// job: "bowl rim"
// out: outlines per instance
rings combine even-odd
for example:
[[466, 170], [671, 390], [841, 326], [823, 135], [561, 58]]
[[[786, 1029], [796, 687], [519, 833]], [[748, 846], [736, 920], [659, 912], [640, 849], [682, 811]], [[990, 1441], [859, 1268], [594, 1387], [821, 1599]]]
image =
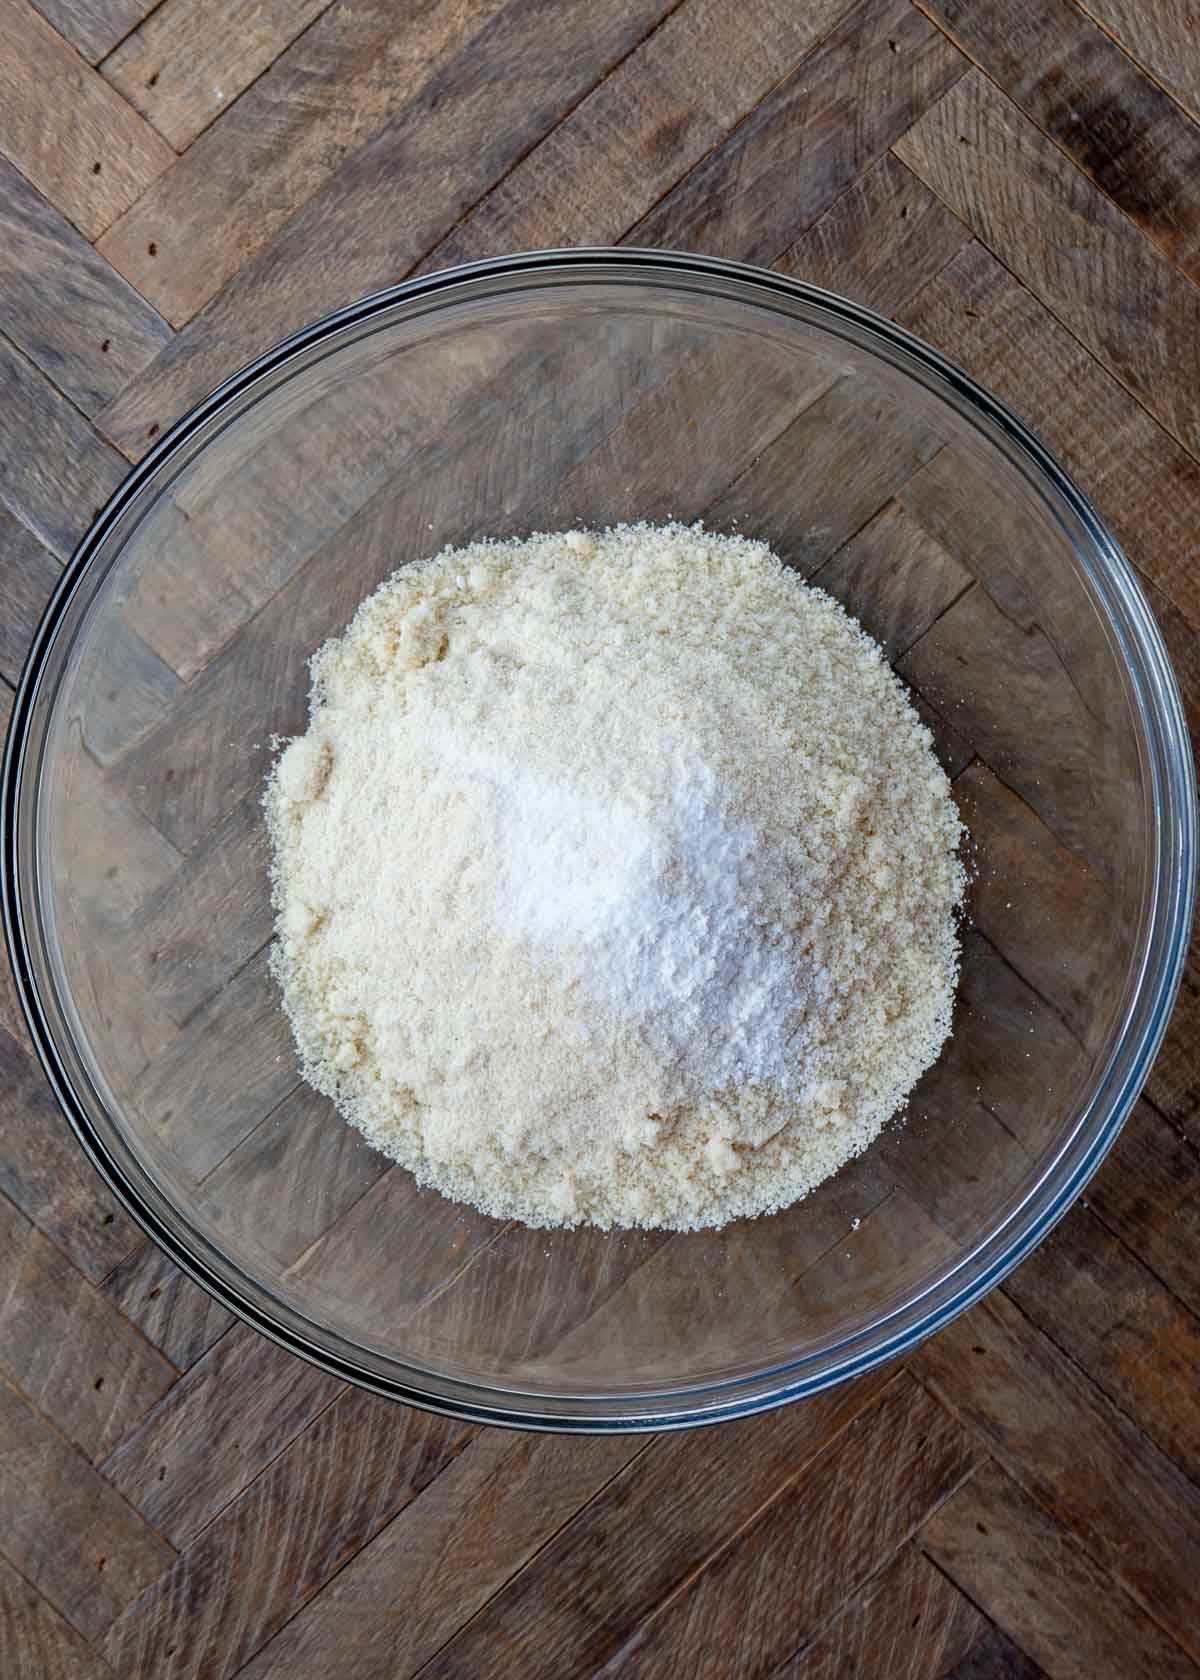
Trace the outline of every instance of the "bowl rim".
[[[979, 1300], [1036, 1246], [1076, 1199], [1111, 1148], [1140, 1091], [1167, 1026], [1183, 973], [1194, 909], [1197, 848], [1196, 775], [1181, 696], [1166, 648], [1136, 574], [1094, 507], [1036, 435], [1003, 403], [937, 351], [870, 309], [810, 284], [751, 265], [685, 253], [631, 248], [583, 247], [524, 252], [449, 268], [384, 288], [293, 333], [231, 375], [177, 421], [124, 478], [73, 552], [33, 638], [15, 697], [0, 778], [0, 908], [17, 990], [32, 1042], [60, 1106], [89, 1158], [121, 1204], [175, 1264], [228, 1309], [279, 1344], [348, 1382], [417, 1406], [478, 1423], [569, 1432], [659, 1431], [747, 1416], [819, 1391], [908, 1350]], [[1126, 680], [1133, 682], [1155, 823], [1148, 915], [1151, 929], [1103, 1075], [1070, 1132], [999, 1227], [967, 1247], [947, 1270], [881, 1318], [814, 1355], [776, 1361], [746, 1376], [708, 1378], [678, 1387], [582, 1397], [467, 1380], [388, 1358], [392, 1376], [364, 1364], [344, 1338], [271, 1299], [269, 1286], [250, 1278], [251, 1293], [235, 1282], [236, 1262], [218, 1268], [176, 1208], [174, 1227], [131, 1180], [97, 1127], [58, 1044], [35, 972], [42, 944], [35, 870], [21, 867], [24, 829], [40, 808], [39, 717], [50, 715], [56, 687], [45, 688], [66, 612], [114, 527], [163, 466], [212, 421], [264, 383], [286, 377], [287, 364], [349, 328], [421, 299], [449, 305], [480, 281], [559, 285], [566, 281], [685, 284], [779, 309], [786, 302], [852, 332], [856, 342], [912, 374], [915, 370], [1007, 439], [1032, 474], [1064, 504], [1089, 540], [1091, 552], [1080, 554], [1119, 644]], [[321, 1344], [303, 1329], [306, 1322], [328, 1340]]]

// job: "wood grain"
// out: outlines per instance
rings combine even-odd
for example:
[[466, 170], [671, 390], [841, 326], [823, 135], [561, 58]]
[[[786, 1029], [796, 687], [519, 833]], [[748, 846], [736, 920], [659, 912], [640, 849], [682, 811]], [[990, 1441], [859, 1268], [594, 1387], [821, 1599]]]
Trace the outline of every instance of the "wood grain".
[[[84, 1007], [215, 1241], [237, 1263], [276, 1272], [314, 1317], [365, 1321], [418, 1358], [492, 1360], [587, 1387], [633, 1367], [649, 1382], [795, 1348], [966, 1243], [1024, 1186], [1084, 1084], [1123, 959], [1114, 904], [1130, 903], [1137, 838], [1124, 694], [1087, 655], [1088, 606], [1038, 560], [1045, 538], [965, 450], [837, 365], [800, 380], [770, 345], [732, 380], [679, 313], [615, 335], [464, 334], [453, 360], [412, 340], [384, 375], [323, 380], [251, 446], [202, 457], [141, 529], [145, 565], [95, 669], [69, 801], [92, 839], [63, 881], [58, 913]], [[772, 265], [892, 314], [1013, 405], [1093, 499], [1143, 578], [1200, 741], [1200, 439], [1196, 403], [1200, 27], [1195, 0], [746, 0], [739, 11], [700, 0], [296, 0], [0, 0], [0, 291], [0, 727], [40, 609], [73, 545], [126, 469], [192, 401], [282, 334], [416, 268], [578, 239], [670, 244]], [[94, 1175], [41, 1079], [7, 969], [0, 971], [0, 1239], [11, 1260], [0, 1295], [0, 1667], [20, 1680], [262, 1680], [271, 1675], [738, 1673], [959, 1680], [1195, 1673], [1200, 1429], [1194, 1377], [1200, 1346], [1200, 934], [1171, 1027], [1140, 1102], [1085, 1199], [990, 1300], [919, 1350], [909, 1374], [888, 1370], [784, 1412], [688, 1437], [579, 1439], [470, 1430], [341, 1387], [254, 1338], [142, 1237]], [[980, 842], [955, 1035], [899, 1127], [794, 1211], [724, 1233], [572, 1237], [497, 1224], [419, 1191], [299, 1084], [269, 976], [256, 808], [272, 730], [302, 719], [307, 653], [400, 560], [482, 531], [625, 516], [630, 503], [757, 532], [849, 604], [900, 660]], [[715, 460], [690, 422], [720, 409], [740, 447]], [[249, 664], [262, 731], [242, 730]]]
[[[1112, 917], [1110, 893], [1085, 861], [1064, 847], [1024, 801], [983, 765], [971, 765], [955, 784], [964, 819], [983, 860], [970, 892], [971, 914], [976, 925], [1037, 995], [1056, 1008], [1086, 1046], [1097, 1031], [1111, 998], [1114, 965], [1122, 960], [1113, 943], [1120, 932]], [[1053, 942], [1046, 936], [1054, 928]]]
[[106, 1680], [112, 1671], [79, 1634], [6, 1562], [0, 1557], [0, 1650], [7, 1653], [16, 1680], [23, 1680], [26, 1675], [37, 1680]]
[[920, 1347], [911, 1367], [973, 1435], [980, 1435], [994, 1456], [1026, 1492], [1055, 1512], [1078, 1536], [1092, 1559], [1111, 1574], [1194, 1660], [1200, 1643], [1196, 1629], [1197, 1580], [1187, 1561], [1200, 1539], [1200, 1491], [1046, 1339], [1002, 1293], [995, 1293], [969, 1315]]
[[25, 0], [0, 0], [0, 29], [7, 47], [0, 59], [0, 152], [86, 236], [93, 240], [146, 189], [174, 158], [170, 148], [145, 122]]
[[124, 464], [83, 417], [12, 344], [0, 336], [0, 503], [32, 530], [39, 541], [61, 559], [65, 559], [124, 475]]
[[[118, 1674], [154, 1675], [156, 1680], [222, 1680], [235, 1672], [286, 1623], [283, 1640], [302, 1647], [306, 1623], [302, 1607], [330, 1579], [345, 1580], [346, 1566], [382, 1530], [386, 1546], [397, 1514], [443, 1476], [474, 1435], [460, 1424], [392, 1404], [358, 1391], [346, 1391], [229, 1505], [107, 1632], [102, 1648]], [[352, 1629], [341, 1628], [331, 1659], [340, 1670], [347, 1651], [366, 1647]], [[428, 1613], [452, 1599], [456, 1587], [444, 1580], [423, 1602]], [[415, 1612], [396, 1579], [385, 1584], [385, 1603]], [[488, 1431], [485, 1463], [501, 1440], [511, 1450], [514, 1438]], [[417, 1554], [404, 1550], [394, 1567], [413, 1567]], [[382, 1648], [389, 1663], [397, 1658], [391, 1643]], [[506, 1564], [502, 1553], [491, 1553], [494, 1568]], [[456, 1526], [464, 1517], [462, 1505], [454, 1500]], [[478, 1474], [471, 1485], [478, 1494], [486, 1491]], [[243, 1590], [247, 1580], [257, 1583], [253, 1594]], [[356, 1622], [360, 1635], [366, 1625], [360, 1612]], [[626, 1441], [627, 1456], [638, 1449]], [[534, 1506], [520, 1502], [530, 1516]]]
[[5, 298], [4, 330], [21, 351], [84, 413], [91, 415], [113, 398], [173, 336], [165, 321], [95, 252], [85, 239], [7, 161], [0, 157], [0, 282]]
[[4, 1556], [59, 1613], [89, 1639], [97, 1639], [122, 1610], [170, 1565], [175, 1553], [121, 1498], [108, 1481], [13, 1389], [0, 1380], [0, 1507], [4, 1512]]
[[818, 1396], [806, 1405], [685, 1439], [666, 1435], [636, 1466], [638, 1472], [619, 1475], [521, 1572], [505, 1593], [493, 1599], [427, 1667], [429, 1679], [489, 1672], [495, 1678], [590, 1671], [608, 1659], [643, 1619], [783, 1484], [791, 1480], [886, 1388], [892, 1373]]
[[[996, 773], [1041, 819], [1062, 846], [1090, 860], [1098, 874], [1111, 872], [1111, 835], [1096, 835], [1113, 795], [1112, 781], [1106, 774], [1108, 720], [1097, 714], [1102, 697], [1090, 695], [1074, 677], [1053, 636], [1036, 623], [1015, 624], [983, 588], [960, 589], [942, 612], [897, 659], [899, 673], [944, 714], [985, 765]], [[961, 576], [971, 581], [966, 567], [954, 562]]]
[[[7, 1261], [0, 1291], [0, 1369], [62, 1433], [93, 1459], [100, 1456], [134, 1426], [175, 1380], [176, 1371], [146, 1340], [5, 1197], [0, 1197], [0, 1241]], [[65, 1381], [65, 1366], [70, 1366], [71, 1377]]]
[[1200, 117], [1200, 38], [1193, 0], [1088, 0], [1086, 10], [1192, 114]]
[[1001, 265], [978, 244], [972, 244], [902, 310], [902, 323], [939, 347], [1023, 415], [1094, 498], [1131, 559], [1193, 624], [1200, 622], [1200, 562], [1192, 537], [1200, 512], [1200, 466], [1162, 429], [1112, 376], [1106, 373]]
[[334, 1113], [329, 1101], [305, 1085], [299, 1085], [205, 1177], [200, 1203], [218, 1231], [284, 1270], [293, 1264], [355, 1205], [393, 1165]]
[[[210, 1171], [294, 1089], [299, 1079], [290, 1029], [280, 1010], [278, 987], [268, 971], [265, 950], [253, 959], [148, 1062], [134, 1088], [133, 1098], [151, 1135], [157, 1135], [180, 1169], [199, 1178]], [[203, 1129], [188, 1124], [181, 1118], [199, 1111], [212, 1119]]]
[[[649, 1676], [676, 1670], [700, 1678], [767, 1674], [807, 1639], [847, 1593], [858, 1590], [974, 1468], [974, 1449], [959, 1427], [908, 1378], [903, 1375], [875, 1405], [855, 1419], [838, 1444], [790, 1484], [674, 1597], [620, 1645], [600, 1672], [607, 1675]], [[857, 1479], [872, 1489], [870, 1499], [853, 1497]], [[837, 1558], [837, 1566], [821, 1568], [820, 1558]]]
[[[425, 4], [408, 8], [399, 30], [391, 0], [358, 0], [334, 7], [290, 47], [268, 71], [101, 242], [100, 252], [178, 327], [195, 315], [334, 173], [340, 164], [384, 128], [500, 8], [500, 0], [457, 0], [453, 5]], [[208, 260], [199, 274], [189, 253], [202, 240]], [[221, 369], [229, 372], [244, 356], [236, 353]]]
[[862, 0], [732, 135], [729, 144], [712, 152], [629, 232], [633, 244], [689, 249], [769, 263], [828, 207], [862, 170], [908, 129], [914, 118], [956, 82], [967, 66], [942, 35], [903, 0], [883, 4]]
[[773, 1680], [857, 1680], [866, 1676], [888, 1676], [890, 1680], [943, 1680], [969, 1654], [988, 1628], [975, 1606], [924, 1560], [915, 1545], [908, 1545], [892, 1563], [852, 1596], [824, 1630], [773, 1674]]
[[0, 616], [0, 676], [14, 683], [18, 680], [24, 659], [43, 610], [61, 573], [60, 565], [32, 532], [4, 508], [0, 506], [0, 560], [5, 586], [5, 610]]
[[180, 1372], [185, 1371], [235, 1323], [234, 1317], [176, 1267], [156, 1245], [146, 1242], [118, 1265], [104, 1282], [104, 1294]]
[[97, 63], [130, 32], [153, 7], [155, 0], [38, 0], [37, 9], [62, 36], [74, 46], [83, 57], [93, 64]]
[[0, 1031], [0, 1190], [87, 1276], [98, 1283], [138, 1244], [140, 1233], [108, 1192], [80, 1150], [29, 1049], [6, 1031]]
[[1139, 228], [1193, 281], [1200, 277], [1200, 128], [1071, 0], [1034, 0], [986, 5], [977, 0], [922, 0], [922, 8]]
[[[915, 422], [877, 388], [866, 389], [849, 375], [801, 413], [707, 510], [707, 522], [716, 529], [738, 529], [767, 541], [786, 563], [807, 578], [885, 507], [919, 468], [935, 456], [943, 440], [930, 428]], [[871, 438], [871, 447], [864, 460], [863, 434]], [[798, 499], [796, 484], [803, 483], [806, 494]]]
[[[512, 0], [437, 73], [422, 78], [404, 105], [371, 143], [361, 147], [258, 256], [246, 262], [204, 314], [103, 415], [104, 430], [127, 450], [144, 450], [148, 428], [173, 417], [224, 372], [315, 315], [400, 277], [538, 136], [657, 21], [668, 0], [620, 0], [597, 13], [583, 52], [576, 17], [584, 0], [568, 0], [547, 14], [531, 0]], [[396, 171], [410, 169], [418, 156], [429, 158], [428, 170], [446, 185], [447, 194], [396, 194]], [[103, 253], [140, 285], [139, 273], [108, 245]], [[173, 321], [181, 312], [153, 289], [151, 297]], [[386, 219], [377, 214], [382, 193], [390, 209]], [[426, 44], [416, 47], [422, 66], [428, 62]], [[141, 235], [124, 233], [136, 250]], [[314, 247], [322, 253], [321, 263], [311, 261]], [[271, 219], [260, 211], [252, 226]]]
[[181, 1026], [224, 987], [272, 936], [272, 911], [266, 883], [270, 851], [258, 790], [241, 800], [194, 851], [138, 907], [121, 934], [122, 954], [139, 986], [154, 994], [167, 1014]]
[[1168, 1290], [1146, 1265], [1084, 1208], [1075, 1208], [1006, 1283], [1006, 1291], [1028, 1318], [1048, 1334], [1179, 1467], [1200, 1483], [1200, 1396], [1196, 1392], [1195, 1373], [1200, 1363], [1200, 1318]]
[[262, 73], [326, 8], [331, 0], [201, 0], [164, 0], [104, 61], [101, 72], [176, 150], [180, 153]]
[[[971, 573], [912, 517], [898, 501], [887, 503], [824, 564], [808, 580], [838, 599], [885, 651], [890, 662], [898, 662], [919, 639], [925, 639], [973, 583]], [[963, 721], [956, 711], [956, 725]]]
[[[514, 250], [575, 244], [614, 243], [770, 92], [776, 82], [840, 17], [845, 0], [820, 0], [802, 8], [780, 6], [773, 0], [753, 0], [734, 11], [719, 0], [684, 0], [649, 38], [608, 76], [421, 262], [425, 270]], [[619, 196], [611, 192], [614, 175], [622, 182]], [[634, 243], [656, 244], [662, 241], [634, 236]]]
[[238, 1324], [191, 1367], [166, 1398], [103, 1463], [104, 1474], [129, 1502], [177, 1547], [184, 1546], [342, 1391], [342, 1384]]
[[988, 1464], [946, 1502], [925, 1527], [920, 1542], [930, 1557], [986, 1614], [1011, 1631], [1020, 1644], [1051, 1675], [1068, 1680], [1089, 1680], [1100, 1674], [1120, 1674], [1123, 1680], [1154, 1680], [1195, 1675], [1194, 1664], [1137, 1604], [1117, 1589], [1052, 1514], [1034, 1503], [1000, 1469]]
[[1184, 973], [1176, 1009], [1158, 1060], [1147, 1082], [1147, 1094], [1160, 1110], [1182, 1129], [1193, 1142], [1200, 1144], [1200, 1070], [1196, 1069], [1191, 1051], [1196, 1041], [1197, 1024], [1200, 1020], [1200, 955], [1195, 932], [1192, 947]]
[[1106, 1168], [1089, 1189], [1089, 1202], [1101, 1218], [1194, 1313], [1200, 1313], [1200, 1161], [1200, 1153], [1144, 1101], [1138, 1104], [1118, 1139]]
[[[1007, 265], [1182, 444], [1194, 452], [1200, 447], [1200, 424], [1193, 399], [1200, 350], [1200, 293], [1154, 249], [1109, 200], [1097, 194], [1055, 145], [1030, 126], [979, 71], [971, 71], [896, 144], [896, 154], [992, 248], [1003, 248]], [[1055, 226], [1053, 241], [1032, 234], [1039, 225]], [[1128, 323], [1136, 315], [1140, 330], [1130, 333]]]
[[649, 1449], [645, 1440], [517, 1436], [490, 1429], [477, 1435], [448, 1469], [375, 1538], [311, 1605], [287, 1625], [243, 1672], [247, 1680], [320, 1671], [329, 1662], [345, 1664], [361, 1680], [402, 1680], [417, 1673], [439, 1648], [549, 1541], [558, 1529]]
[[842, 294], [884, 314], [897, 314], [910, 297], [931, 281], [971, 239], [970, 231], [889, 152], [859, 174], [839, 197], [777, 257], [773, 266], [783, 273]]
[[945, 1680], [1045, 1680], [1044, 1671], [998, 1629], [992, 1627], [980, 1637], [967, 1655], [945, 1676]]

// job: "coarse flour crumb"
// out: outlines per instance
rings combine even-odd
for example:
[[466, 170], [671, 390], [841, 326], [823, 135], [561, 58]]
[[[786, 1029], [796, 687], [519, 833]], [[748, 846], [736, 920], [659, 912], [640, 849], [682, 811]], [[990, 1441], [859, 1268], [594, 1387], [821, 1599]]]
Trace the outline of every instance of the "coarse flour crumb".
[[926, 731], [876, 645], [835, 601], [789, 572], [762, 543], [690, 527], [634, 525], [475, 545], [396, 572], [313, 658], [310, 728], [279, 755], [263, 799], [274, 849], [275, 963], [305, 1075], [373, 1144], [450, 1197], [529, 1223], [710, 1227], [789, 1205], [870, 1144], [947, 1039], [957, 972], [955, 913], [963, 892], [959, 818]]

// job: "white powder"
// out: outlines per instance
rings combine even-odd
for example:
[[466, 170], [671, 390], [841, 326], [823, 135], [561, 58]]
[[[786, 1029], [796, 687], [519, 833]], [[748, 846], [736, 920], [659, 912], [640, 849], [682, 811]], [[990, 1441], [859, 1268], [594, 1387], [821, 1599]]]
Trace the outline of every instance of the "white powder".
[[276, 965], [305, 1073], [372, 1142], [447, 1194], [528, 1223], [712, 1225], [793, 1202], [873, 1139], [935, 1056], [949, 1029], [957, 956], [952, 915], [962, 893], [958, 819], [928, 737], [876, 647], [830, 598], [806, 587], [760, 544], [691, 528], [636, 526], [475, 546], [396, 573], [314, 659], [311, 728], [282, 753], [264, 799], [275, 848]]

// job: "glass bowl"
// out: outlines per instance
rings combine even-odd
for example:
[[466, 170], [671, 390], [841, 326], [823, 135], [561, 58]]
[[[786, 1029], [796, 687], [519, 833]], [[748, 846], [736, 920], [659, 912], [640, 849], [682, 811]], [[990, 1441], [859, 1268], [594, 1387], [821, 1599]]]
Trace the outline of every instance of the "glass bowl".
[[[937, 354], [862, 308], [772, 274], [691, 256], [602, 250], [532, 254], [451, 270], [383, 292], [296, 335], [225, 384], [154, 447], [110, 502], [73, 559], [38, 633], [14, 711], [4, 778], [5, 923], [30, 1027], [56, 1093], [89, 1155], [151, 1237], [221, 1301], [285, 1346], [372, 1390], [476, 1420], [559, 1429], [665, 1428], [738, 1416], [810, 1393], [904, 1350], [988, 1291], [1064, 1213], [1108, 1150], [1146, 1075], [1176, 992], [1189, 929], [1196, 844], [1193, 769], [1178, 693], [1160, 637], [1130, 569], [1088, 502], [1017, 419]], [[259, 795], [276, 737], [304, 726], [310, 654], [396, 566], [476, 537], [670, 516], [763, 537], [797, 570], [839, 597], [883, 643], [931, 727], [969, 828], [974, 876], [954, 1037], [894, 1129], [810, 1197], [783, 1213], [700, 1234], [523, 1229], [448, 1202], [375, 1154], [302, 1084], [266, 960], [271, 931]]]

